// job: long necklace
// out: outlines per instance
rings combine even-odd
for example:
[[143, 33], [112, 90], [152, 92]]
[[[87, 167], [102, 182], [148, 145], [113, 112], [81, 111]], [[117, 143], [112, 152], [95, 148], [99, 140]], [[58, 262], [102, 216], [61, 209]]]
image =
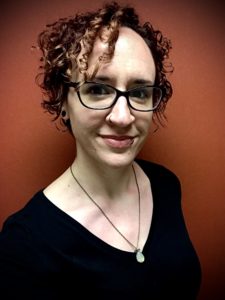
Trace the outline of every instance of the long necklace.
[[124, 235], [114, 224], [103, 210], [99, 205], [89, 194], [84, 188], [75, 176], [72, 169], [72, 166], [70, 166], [70, 170], [73, 177], [79, 186], [88, 197], [97, 207], [104, 216], [112, 226], [127, 243], [134, 249], [134, 253], [136, 254], [136, 259], [139, 263], [143, 263], [145, 259], [145, 258], [142, 252], [139, 248], [140, 228], [140, 191], [139, 187], [135, 170], [132, 164], [133, 174], [134, 172], [135, 182], [137, 187], [138, 195], [138, 229], [137, 240], [137, 244], [136, 246], [127, 239]]

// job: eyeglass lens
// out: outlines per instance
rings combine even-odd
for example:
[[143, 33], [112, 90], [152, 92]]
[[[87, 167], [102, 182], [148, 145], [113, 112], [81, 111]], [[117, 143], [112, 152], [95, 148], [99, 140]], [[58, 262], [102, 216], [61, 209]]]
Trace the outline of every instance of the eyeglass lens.
[[[117, 96], [117, 90], [111, 86], [99, 83], [95, 83], [91, 82], [90, 83], [86, 82], [79, 88], [79, 95], [81, 100], [85, 106], [95, 109], [105, 109], [110, 107], [114, 102]], [[132, 108], [143, 111], [154, 110], [158, 105], [161, 99], [162, 93], [160, 88], [156, 87], [149, 86], [145, 85], [147, 86], [143, 86], [131, 89], [127, 92], [129, 99], [130, 104]]]

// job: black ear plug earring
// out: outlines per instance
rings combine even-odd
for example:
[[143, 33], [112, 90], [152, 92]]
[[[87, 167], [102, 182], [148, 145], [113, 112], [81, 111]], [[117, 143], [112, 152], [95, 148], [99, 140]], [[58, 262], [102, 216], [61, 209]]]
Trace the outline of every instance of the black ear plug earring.
[[66, 111], [64, 110], [62, 110], [61, 115], [63, 118], [66, 116]]

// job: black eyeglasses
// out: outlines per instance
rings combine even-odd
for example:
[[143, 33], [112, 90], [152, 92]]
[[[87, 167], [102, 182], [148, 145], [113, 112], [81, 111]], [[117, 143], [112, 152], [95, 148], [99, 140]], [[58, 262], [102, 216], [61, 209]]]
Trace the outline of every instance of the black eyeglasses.
[[82, 105], [90, 109], [101, 110], [107, 109], [112, 107], [117, 101], [119, 97], [124, 96], [126, 99], [129, 106], [130, 107], [135, 110], [144, 112], [153, 111], [157, 108], [162, 98], [162, 90], [160, 87], [148, 85], [145, 85], [133, 88], [126, 91], [121, 91], [110, 85], [101, 83], [87, 81], [81, 84], [78, 82], [70, 82], [68, 85], [75, 88], [79, 99]]

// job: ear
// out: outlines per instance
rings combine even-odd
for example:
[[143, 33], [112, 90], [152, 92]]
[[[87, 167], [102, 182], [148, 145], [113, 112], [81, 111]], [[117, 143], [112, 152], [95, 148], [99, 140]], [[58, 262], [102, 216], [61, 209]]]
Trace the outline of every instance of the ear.
[[67, 101], [64, 101], [64, 102], [61, 109], [61, 118], [65, 121], [69, 120], [68, 108]]
[[68, 106], [66, 101], [65, 101], [62, 106], [61, 109], [60, 115], [62, 124], [64, 124], [64, 125], [67, 129], [68, 130], [72, 133], [72, 131], [70, 121]]
[[62, 108], [61, 114], [62, 118], [65, 118], [66, 116], [66, 111], [63, 109]]

